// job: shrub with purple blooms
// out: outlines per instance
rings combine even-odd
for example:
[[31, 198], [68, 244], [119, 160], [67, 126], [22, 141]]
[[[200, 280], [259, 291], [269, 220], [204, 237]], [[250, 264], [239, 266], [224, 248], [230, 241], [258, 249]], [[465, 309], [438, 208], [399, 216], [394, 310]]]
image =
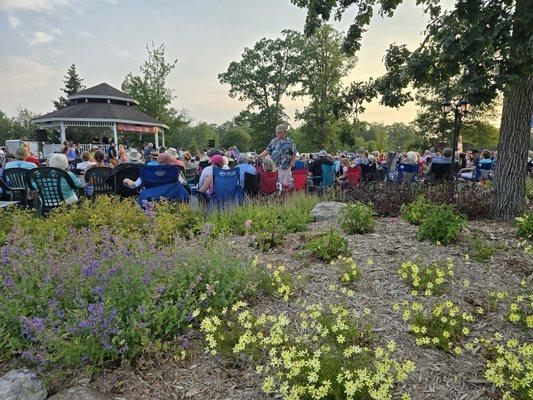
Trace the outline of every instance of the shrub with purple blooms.
[[104, 227], [98, 230], [85, 228], [68, 232], [68, 240], [58, 241], [41, 249], [25, 237], [24, 229], [16, 229], [7, 235], [6, 242], [0, 249], [0, 359], [4, 360], [20, 355], [28, 362], [42, 366], [59, 366], [69, 368], [83, 366], [98, 367], [109, 361], [134, 358], [143, 351], [166, 348], [170, 342], [183, 335], [188, 326], [193, 326], [204, 310], [217, 310], [233, 303], [236, 299], [260, 293], [265, 280], [263, 272], [249, 261], [226, 257], [223, 251], [213, 247], [208, 250], [190, 249], [177, 242], [163, 248], [156, 246], [157, 241], [146, 238], [124, 238], [112, 233], [112, 229]]

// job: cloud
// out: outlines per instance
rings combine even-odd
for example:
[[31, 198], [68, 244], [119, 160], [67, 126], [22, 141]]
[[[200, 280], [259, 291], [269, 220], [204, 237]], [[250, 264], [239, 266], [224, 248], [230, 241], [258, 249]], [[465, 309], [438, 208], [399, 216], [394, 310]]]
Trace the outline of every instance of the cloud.
[[22, 10], [29, 11], [42, 12], [51, 11], [58, 8], [68, 7], [79, 1], [77, 0], [0, 0], [0, 8], [13, 11]]
[[91, 33], [81, 30], [83, 31], [79, 31], [77, 32], [80, 36], [89, 37], [91, 36]]
[[14, 15], [10, 15], [8, 18], [8, 21], [11, 28], [15, 29], [19, 27], [21, 23], [21, 21], [18, 17]]
[[45, 86], [60, 73], [50, 66], [32, 60], [25, 57], [15, 56], [8, 56], [0, 60], [0, 76], [2, 76], [2, 91], [4, 94], [11, 93], [15, 93], [23, 91], [31, 91], [36, 88]]
[[110, 46], [110, 47], [113, 52], [120, 57], [125, 58], [131, 59], [134, 58], [132, 54], [127, 50], [123, 48], [119, 48], [113, 45]]
[[54, 40], [54, 36], [48, 33], [41, 31], [38, 31], [27, 34], [26, 33], [25, 37], [29, 44], [33, 46], [33, 45], [42, 44], [48, 43]]

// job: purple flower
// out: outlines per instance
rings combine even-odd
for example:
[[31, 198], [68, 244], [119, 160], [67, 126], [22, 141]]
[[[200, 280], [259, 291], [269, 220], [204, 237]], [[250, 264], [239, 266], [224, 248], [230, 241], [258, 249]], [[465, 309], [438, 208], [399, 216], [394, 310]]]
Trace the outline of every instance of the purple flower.
[[104, 293], [104, 288], [100, 286], [97, 286], [92, 289], [93, 293], [101, 297]]
[[143, 306], [138, 306], [137, 310], [138, 314], [143, 315], [145, 312], [145, 310]]
[[5, 278], [4, 282], [4, 286], [9, 289], [10, 289], [14, 286], [14, 282], [12, 278], [9, 276]]
[[164, 285], [158, 285], [156, 289], [156, 291], [160, 296], [165, 290], [166, 289]]

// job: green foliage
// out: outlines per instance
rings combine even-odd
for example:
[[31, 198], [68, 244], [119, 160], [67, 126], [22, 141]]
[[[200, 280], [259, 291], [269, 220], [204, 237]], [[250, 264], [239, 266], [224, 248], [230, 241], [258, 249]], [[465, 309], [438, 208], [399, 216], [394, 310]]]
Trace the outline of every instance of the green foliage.
[[[67, 97], [85, 89], [85, 86], [82, 84], [83, 80], [79, 75], [76, 69], [75, 64], [71, 64], [67, 72], [64, 82], [65, 86], [62, 90]], [[58, 101], [53, 101], [54, 107], [58, 109], [68, 106], [68, 99], [60, 95]]]
[[213, 124], [209, 124], [205, 122], [201, 122], [194, 126], [185, 125], [180, 129], [178, 129], [177, 134], [173, 136], [170, 143], [176, 146], [188, 150], [193, 153], [200, 151], [207, 147], [209, 140], [216, 139], [216, 126]]
[[260, 199], [254, 203], [249, 203], [242, 206], [231, 209], [213, 213], [207, 218], [207, 222], [212, 225], [212, 230], [211, 234], [214, 238], [220, 234], [227, 234], [231, 233], [242, 235], [248, 232], [253, 233], [265, 233], [272, 232], [274, 228], [280, 232], [289, 233], [298, 232], [304, 230], [312, 220], [310, 212], [319, 199], [302, 194], [294, 194], [278, 202], [274, 202], [270, 201], [265, 204]]
[[453, 206], [442, 204], [430, 208], [426, 214], [425, 218], [419, 226], [419, 240], [423, 240], [428, 239], [435, 243], [440, 244], [447, 245], [457, 240], [463, 228], [466, 224], [466, 219], [462, 216], [455, 213]]
[[248, 151], [250, 148], [251, 138], [250, 129], [248, 125], [241, 126], [237, 126], [230, 123], [228, 125], [224, 124], [218, 127], [219, 141], [219, 147], [223, 148], [228, 149], [232, 146], [236, 146], [241, 152]]
[[400, 212], [401, 217], [406, 221], [412, 224], [419, 225], [423, 222], [427, 214], [431, 208], [436, 204], [428, 200], [423, 195], [419, 195], [416, 200], [411, 203], [401, 205]]
[[527, 212], [520, 217], [516, 218], [515, 222], [517, 229], [517, 237], [520, 238], [529, 240], [533, 241], [533, 212]]
[[348, 204], [341, 208], [339, 215], [339, 223], [344, 232], [348, 234], [362, 234], [371, 232], [375, 229], [376, 223], [374, 217], [374, 211], [372, 207], [360, 202], [357, 202], [353, 204]]
[[490, 243], [480, 235], [472, 236], [467, 238], [468, 253], [470, 257], [477, 261], [482, 262], [490, 260], [492, 255], [497, 252], [500, 246], [496, 243], [492, 242]]
[[339, 231], [332, 229], [330, 230], [307, 243], [306, 248], [310, 250], [314, 256], [328, 263], [336, 259], [340, 256], [350, 256], [350, 252], [348, 246], [348, 242]]

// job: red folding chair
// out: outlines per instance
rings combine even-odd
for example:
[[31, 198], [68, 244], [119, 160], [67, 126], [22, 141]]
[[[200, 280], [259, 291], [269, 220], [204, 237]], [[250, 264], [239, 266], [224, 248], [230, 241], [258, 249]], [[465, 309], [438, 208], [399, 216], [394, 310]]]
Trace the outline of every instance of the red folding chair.
[[348, 167], [348, 186], [353, 187], [360, 184], [361, 178], [361, 167]]
[[301, 169], [297, 170], [293, 170], [293, 187], [295, 191], [300, 190], [305, 190], [307, 187], [307, 185], [308, 169]]
[[278, 172], [276, 171], [271, 172], [267, 172], [262, 169], [259, 171], [260, 175], [260, 192], [265, 195], [270, 195], [278, 191], [277, 186], [278, 176]]

